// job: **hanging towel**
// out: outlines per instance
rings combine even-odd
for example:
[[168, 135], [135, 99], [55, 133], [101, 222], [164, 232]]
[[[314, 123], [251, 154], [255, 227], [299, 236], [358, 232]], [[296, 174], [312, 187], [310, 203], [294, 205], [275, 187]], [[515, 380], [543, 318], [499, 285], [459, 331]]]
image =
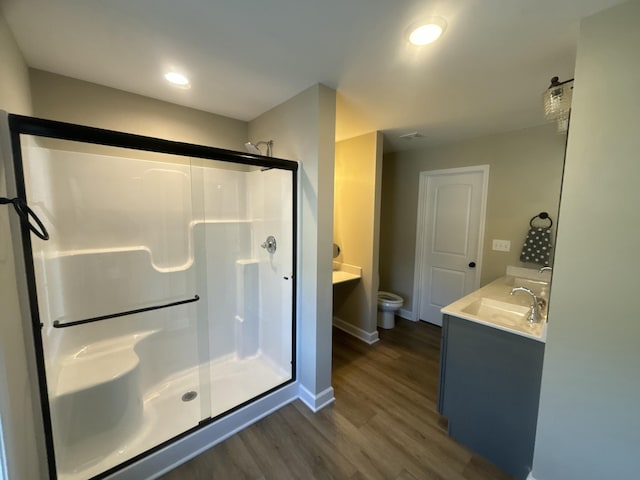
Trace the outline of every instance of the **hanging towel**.
[[551, 251], [552, 247], [551, 240], [551, 228], [545, 227], [532, 227], [529, 230], [525, 240], [522, 252], [520, 256], [520, 261], [527, 263], [534, 263], [542, 265], [549, 265]]

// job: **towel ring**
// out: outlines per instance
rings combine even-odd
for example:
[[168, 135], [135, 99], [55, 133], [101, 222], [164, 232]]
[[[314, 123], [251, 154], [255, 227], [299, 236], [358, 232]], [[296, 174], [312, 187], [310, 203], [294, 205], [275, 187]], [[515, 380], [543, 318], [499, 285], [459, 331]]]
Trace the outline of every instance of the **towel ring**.
[[537, 215], [531, 218], [530, 223], [529, 221], [530, 227], [534, 228], [533, 223], [535, 219], [539, 218], [543, 220], [549, 220], [549, 225], [545, 228], [550, 228], [553, 226], [553, 222], [551, 218], [547, 212], [542, 212]]

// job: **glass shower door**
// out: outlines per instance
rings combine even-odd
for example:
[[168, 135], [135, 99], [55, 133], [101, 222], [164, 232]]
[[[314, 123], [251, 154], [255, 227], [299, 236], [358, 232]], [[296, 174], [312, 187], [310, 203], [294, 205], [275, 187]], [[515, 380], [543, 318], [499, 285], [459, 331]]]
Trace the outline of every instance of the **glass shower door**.
[[293, 175], [291, 171], [230, 164], [226, 162], [206, 161], [198, 164], [202, 195], [203, 223], [195, 228], [202, 233], [202, 250], [207, 269], [209, 326], [211, 401], [211, 416], [215, 418], [275, 389], [293, 378], [293, 315], [292, 311], [294, 286], [293, 229]]
[[198, 339], [206, 336], [206, 306], [200, 300], [206, 293], [199, 290], [193, 237], [195, 224], [192, 191], [192, 166], [188, 157], [21, 136], [26, 195], [29, 204], [49, 229], [50, 241], [32, 240], [32, 250], [51, 423], [57, 478], [67, 480], [93, 478], [192, 428], [210, 415], [208, 401], [203, 412], [200, 380], [206, 377], [202, 359], [209, 356]]
[[[19, 285], [27, 288], [50, 478], [68, 480], [97, 479], [155, 469], [161, 456], [146, 457], [161, 448], [178, 455], [192, 433], [217, 436], [237, 418], [246, 421], [242, 407], [295, 381], [295, 287], [297, 166], [295, 162], [45, 120], [9, 115], [9, 126], [14, 156], [15, 188], [3, 203], [11, 203], [22, 222], [12, 224], [12, 235], [20, 235], [26, 268], [18, 274]], [[229, 422], [215, 421], [228, 414]]]

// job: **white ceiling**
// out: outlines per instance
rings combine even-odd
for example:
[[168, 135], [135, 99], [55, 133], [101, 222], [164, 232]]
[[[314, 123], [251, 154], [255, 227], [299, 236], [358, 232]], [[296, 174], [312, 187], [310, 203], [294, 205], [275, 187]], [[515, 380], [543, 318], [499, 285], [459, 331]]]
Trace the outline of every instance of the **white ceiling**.
[[[573, 76], [579, 19], [616, 4], [623, 0], [171, 0], [0, 0], [3, 15], [13, 32], [29, 66], [227, 116], [248, 121], [318, 82], [338, 90], [339, 102], [336, 137], [340, 140], [379, 129], [385, 133], [386, 150], [406, 149], [542, 124], [541, 94], [555, 74], [562, 80]], [[418, 18], [435, 14], [448, 20], [447, 31], [437, 43], [419, 48], [408, 45], [403, 38], [406, 27]], [[162, 76], [169, 67], [187, 72], [193, 85], [186, 91], [167, 85]], [[418, 130], [425, 137], [409, 141], [397, 139], [398, 135]]]

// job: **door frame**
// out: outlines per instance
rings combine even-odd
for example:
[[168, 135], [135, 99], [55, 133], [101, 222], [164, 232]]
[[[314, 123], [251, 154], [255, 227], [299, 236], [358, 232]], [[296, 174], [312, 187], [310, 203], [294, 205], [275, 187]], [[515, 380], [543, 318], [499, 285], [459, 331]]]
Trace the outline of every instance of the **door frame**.
[[425, 260], [425, 240], [427, 232], [425, 222], [428, 178], [432, 177], [456, 174], [473, 173], [479, 173], [483, 175], [482, 183], [480, 221], [476, 266], [477, 273], [473, 289], [479, 289], [482, 269], [482, 257], [484, 241], [490, 165], [477, 165], [477, 166], [421, 171], [419, 175], [419, 184], [416, 229], [416, 239], [414, 269], [414, 282], [412, 308], [412, 321], [419, 321], [421, 298], [423, 264]]

